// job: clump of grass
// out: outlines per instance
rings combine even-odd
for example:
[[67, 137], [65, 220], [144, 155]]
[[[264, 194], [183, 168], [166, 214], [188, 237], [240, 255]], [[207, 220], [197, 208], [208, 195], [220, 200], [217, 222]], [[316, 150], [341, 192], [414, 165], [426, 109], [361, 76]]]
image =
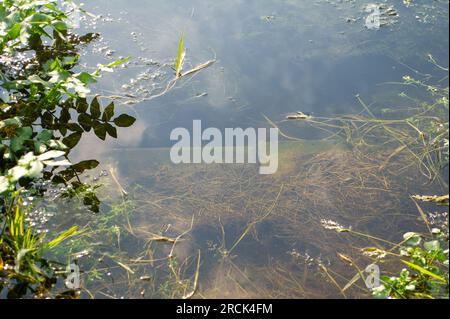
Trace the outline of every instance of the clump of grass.
[[46, 234], [36, 232], [32, 225], [25, 221], [27, 213], [30, 209], [30, 206], [25, 206], [18, 192], [5, 205], [4, 219], [0, 224], [1, 228], [0, 237], [0, 271], [6, 282], [4, 286], [0, 286], [0, 294], [5, 287], [8, 293], [8, 297], [15, 298], [26, 296], [45, 296], [54, 285], [58, 276], [56, 270], [59, 266], [46, 258], [46, 255], [60, 245], [66, 240], [79, 234], [78, 227], [75, 226], [61, 233], [51, 240], [48, 240]]

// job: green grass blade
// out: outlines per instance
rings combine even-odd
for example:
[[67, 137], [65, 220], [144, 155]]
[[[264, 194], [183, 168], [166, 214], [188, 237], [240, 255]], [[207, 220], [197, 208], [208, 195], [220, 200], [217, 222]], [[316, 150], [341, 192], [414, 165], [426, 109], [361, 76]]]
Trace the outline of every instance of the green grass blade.
[[420, 272], [425, 275], [427, 275], [443, 282], [447, 282], [444, 278], [433, 273], [415, 264], [411, 263], [407, 261], [402, 260], [403, 263], [412, 268]]
[[176, 77], [180, 77], [181, 75], [181, 71], [183, 63], [184, 56], [183, 52], [184, 46], [184, 32], [182, 32], [179, 43], [178, 52], [177, 57], [175, 71], [176, 69]]
[[78, 228], [79, 227], [75, 226], [64, 232], [54, 239], [47, 244], [47, 248], [51, 249], [59, 245], [60, 243], [69, 238], [76, 235], [78, 232]]
[[129, 57], [124, 58], [113, 62], [107, 65], [108, 68], [113, 68], [117, 66], [119, 66], [123, 64], [131, 59], [130, 55]]

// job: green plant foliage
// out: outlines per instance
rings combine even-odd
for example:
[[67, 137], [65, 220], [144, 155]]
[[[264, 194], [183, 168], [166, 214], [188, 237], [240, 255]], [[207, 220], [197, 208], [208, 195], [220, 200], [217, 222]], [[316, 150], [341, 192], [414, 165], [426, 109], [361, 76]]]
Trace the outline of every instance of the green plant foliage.
[[[82, 138], [83, 133], [93, 131], [98, 138], [104, 140], [108, 137], [117, 138], [116, 126], [127, 127], [132, 125], [136, 119], [124, 114], [114, 118], [114, 103], [110, 103], [103, 110], [99, 97], [89, 98], [90, 91], [89, 86], [96, 81], [103, 71], [109, 71], [128, 60], [124, 59], [105, 65], [101, 65], [93, 73], [76, 69], [79, 57], [78, 48], [95, 39], [98, 35], [90, 34], [82, 36], [72, 33], [68, 14], [58, 5], [58, 1], [23, 1], [0, 1], [0, 58], [2, 62], [0, 66], [0, 149], [1, 165], [0, 194], [17, 189], [15, 182], [25, 187], [32, 178], [37, 177], [49, 164], [40, 162], [30, 164], [36, 169], [29, 174], [23, 174], [19, 179], [6, 177], [18, 170], [14, 168], [25, 154], [31, 159], [30, 153], [39, 156], [50, 150], [64, 151], [66, 157]], [[81, 10], [71, 1], [63, 1], [74, 10]], [[44, 174], [47, 179], [52, 174]], [[64, 178], [65, 183], [70, 181]]]
[[[45, 234], [36, 232], [31, 225], [25, 222], [26, 214], [29, 208], [23, 205], [19, 192], [15, 192], [8, 203], [3, 228], [0, 233], [0, 255], [1, 263], [0, 272], [1, 276], [7, 279], [12, 286], [8, 291], [8, 298], [19, 298], [25, 296], [30, 293], [37, 292], [43, 293], [49, 289], [55, 282], [57, 276], [55, 272], [56, 265], [52, 265], [45, 257], [46, 253], [58, 246], [64, 241], [79, 234], [78, 228], [75, 226], [57, 236], [51, 240], [47, 240]], [[4, 288], [0, 286], [0, 294]]]
[[[43, 189], [34, 189], [35, 180], [43, 180], [64, 184], [66, 190], [62, 197], [81, 197], [84, 203], [91, 211], [98, 212], [100, 202], [95, 193], [95, 188], [81, 182], [79, 175], [98, 166], [99, 162], [94, 159], [71, 164], [69, 157], [71, 150], [76, 147], [85, 133], [93, 131], [98, 138], [104, 140], [108, 137], [117, 138], [117, 127], [130, 127], [136, 120], [127, 114], [116, 114], [114, 102], [103, 106], [103, 101], [91, 94], [90, 86], [105, 72], [112, 72], [114, 68], [125, 62], [128, 58], [101, 65], [94, 72], [85, 70], [78, 64], [81, 48], [97, 38], [98, 34], [91, 33], [83, 35], [74, 34], [69, 14], [77, 11], [82, 15], [87, 13], [70, 0], [59, 1], [53, 0], [0, 0], [0, 210], [0, 277], [6, 278], [8, 283], [8, 297], [17, 298], [29, 295], [39, 296], [54, 285], [57, 277], [54, 266], [44, 258], [48, 251], [52, 251], [64, 241], [79, 234], [76, 226], [48, 241], [23, 220], [28, 208], [22, 205], [21, 195], [24, 188], [29, 193], [41, 194]], [[4, 287], [0, 283], [0, 293]]]
[[401, 260], [401, 262], [409, 268], [402, 270], [398, 276], [382, 276], [381, 281], [382, 285], [372, 291], [375, 297], [382, 298], [440, 298], [444, 297], [448, 298], [449, 290], [449, 282], [448, 265], [449, 261], [448, 240], [441, 230], [437, 228], [433, 230], [433, 239], [426, 242], [423, 235], [412, 233], [405, 234], [406, 242], [400, 248], [400, 255], [405, 258], [409, 258], [409, 260]]

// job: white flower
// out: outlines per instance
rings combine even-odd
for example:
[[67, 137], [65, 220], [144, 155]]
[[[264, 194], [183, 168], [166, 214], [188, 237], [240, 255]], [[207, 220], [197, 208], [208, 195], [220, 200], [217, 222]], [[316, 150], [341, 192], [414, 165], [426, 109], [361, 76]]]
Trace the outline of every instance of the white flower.
[[36, 158], [33, 153], [34, 152], [30, 152], [25, 155], [18, 161], [18, 165], [23, 166], [29, 166], [31, 163], [32, 162], [36, 160]]
[[7, 26], [6, 22], [0, 22], [0, 36], [2, 37], [7, 35], [6, 28], [7, 30]]
[[0, 176], [0, 194], [8, 190], [10, 186], [10, 184], [8, 178], [4, 176]]
[[16, 166], [11, 169], [8, 172], [11, 179], [11, 182], [15, 182], [17, 181], [28, 174], [28, 170], [25, 167], [21, 166]]
[[42, 161], [43, 161], [47, 160], [52, 159], [63, 156], [66, 153], [62, 151], [60, 151], [52, 150], [38, 156], [38, 159]]
[[404, 288], [409, 291], [414, 291], [416, 288], [416, 286], [411, 284], [409, 285], [408, 285]]
[[[30, 152], [25, 155], [18, 161], [18, 165], [12, 168], [8, 172], [8, 183], [12, 183], [16, 182], [23, 177], [29, 177], [33, 178], [38, 177], [44, 168], [44, 165], [40, 159], [33, 154], [33, 152]], [[3, 180], [2, 183], [6, 183]], [[3, 190], [3, 185], [2, 188]]]
[[38, 177], [44, 168], [44, 166], [42, 162], [38, 160], [34, 160], [36, 161], [31, 162], [30, 167], [28, 172], [28, 176], [31, 178], [35, 178]]
[[381, 285], [379, 286], [372, 289], [372, 290], [374, 294], [381, 294], [385, 292], [386, 288], [385, 286]]

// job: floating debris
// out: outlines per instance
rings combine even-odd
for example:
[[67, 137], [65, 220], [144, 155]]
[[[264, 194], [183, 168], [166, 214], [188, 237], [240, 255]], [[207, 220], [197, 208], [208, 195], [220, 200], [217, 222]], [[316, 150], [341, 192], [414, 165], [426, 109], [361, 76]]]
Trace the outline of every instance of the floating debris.
[[142, 281], [148, 282], [152, 280], [153, 279], [149, 276], [141, 276], [140, 279]]
[[286, 117], [288, 120], [308, 120], [312, 118], [312, 115], [309, 113], [304, 113], [299, 111], [295, 114], [289, 115]]
[[380, 29], [382, 27], [391, 25], [397, 22], [399, 15], [396, 9], [391, 5], [376, 3], [370, 3], [363, 7], [364, 12], [369, 13], [365, 20], [365, 26], [367, 29], [374, 30]]
[[346, 228], [341, 225], [335, 221], [322, 219], [321, 222], [322, 227], [328, 230], [334, 230], [338, 232], [349, 232], [349, 229]]
[[387, 255], [387, 252], [378, 248], [374, 247], [370, 247], [361, 249], [363, 255], [368, 257], [380, 259], [384, 259]]
[[412, 198], [419, 201], [436, 203], [441, 204], [449, 204], [449, 195], [437, 196], [429, 196], [414, 195]]
[[197, 93], [195, 96], [195, 98], [199, 98], [208, 96], [208, 93], [206, 92], [202, 92], [204, 93]]
[[84, 250], [79, 252], [72, 255], [73, 258], [75, 259], [79, 259], [90, 255], [91, 251], [87, 249]]
[[276, 17], [273, 15], [264, 15], [266, 16], [261, 16], [261, 20], [265, 21], [266, 22], [270, 22], [274, 20], [275, 20]]

